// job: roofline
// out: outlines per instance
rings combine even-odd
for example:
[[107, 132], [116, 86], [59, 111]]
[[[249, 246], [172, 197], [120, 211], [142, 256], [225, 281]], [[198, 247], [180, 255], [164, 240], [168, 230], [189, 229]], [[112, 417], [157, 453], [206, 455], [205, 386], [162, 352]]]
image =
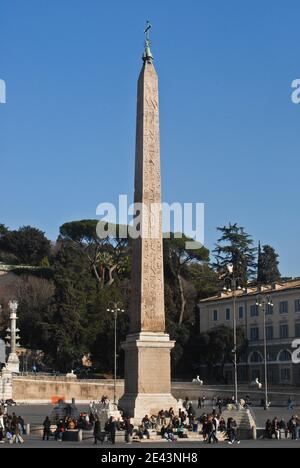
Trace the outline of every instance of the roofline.
[[[267, 285], [260, 287], [248, 287], [246, 292], [241, 290], [236, 292], [236, 298], [241, 299], [254, 296], [261, 295], [275, 294], [300, 289], [300, 282], [299, 278], [294, 280], [290, 280], [285, 283], [278, 283], [271, 285]], [[220, 292], [220, 294], [212, 297], [200, 300], [199, 303], [200, 304], [211, 302], [217, 302], [229, 300], [233, 299], [233, 293], [224, 292]]]

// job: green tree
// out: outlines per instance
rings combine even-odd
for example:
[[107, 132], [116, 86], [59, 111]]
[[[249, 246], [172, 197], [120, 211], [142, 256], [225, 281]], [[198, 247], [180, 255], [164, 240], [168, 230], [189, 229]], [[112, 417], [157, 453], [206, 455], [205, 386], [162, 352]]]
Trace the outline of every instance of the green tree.
[[257, 279], [258, 284], [262, 285], [265, 284], [269, 284], [280, 280], [281, 276], [279, 269], [279, 264], [278, 257], [279, 257], [274, 248], [268, 245], [264, 245], [262, 249], [259, 244], [258, 262]]
[[111, 286], [115, 281], [117, 276], [128, 274], [130, 266], [129, 259], [129, 250], [128, 239], [121, 236], [120, 231], [121, 227], [118, 225], [113, 225], [106, 223], [101, 223], [105, 230], [116, 233], [113, 235], [109, 234], [104, 238], [100, 238], [97, 233], [97, 227], [100, 223], [96, 220], [83, 220], [66, 223], [60, 227], [60, 232], [59, 241], [71, 241], [80, 247], [81, 251], [87, 258], [100, 287]]
[[209, 261], [209, 251], [203, 245], [197, 249], [191, 250], [186, 248], [186, 245], [191, 239], [182, 234], [181, 237], [176, 237], [175, 233], [170, 233], [168, 237], [164, 239], [164, 260], [165, 268], [171, 273], [174, 282], [178, 282], [180, 297], [180, 308], [177, 321], [179, 325], [183, 323], [185, 310], [187, 302], [185, 287], [185, 280], [188, 276], [188, 266], [192, 264], [200, 264]]
[[219, 275], [222, 276], [228, 274], [228, 267], [232, 265], [234, 277], [240, 277], [244, 285], [255, 275], [256, 265], [256, 255], [257, 249], [253, 247], [253, 241], [250, 235], [247, 234], [244, 229], [236, 224], [230, 224], [227, 226], [217, 228], [221, 235], [221, 236], [218, 240], [214, 250], [215, 261], [213, 265]]
[[94, 305], [96, 301], [97, 289], [96, 282], [89, 273], [89, 266], [87, 260], [84, 264], [82, 256], [78, 253], [78, 249], [69, 242], [61, 246], [54, 263], [54, 279], [55, 291], [52, 305], [50, 310], [49, 317], [45, 326], [51, 336], [45, 350], [53, 367], [64, 372], [77, 365], [80, 364], [82, 356], [89, 351], [97, 325], [98, 315], [95, 311]]
[[218, 275], [214, 269], [208, 264], [204, 263], [205, 264], [191, 264], [189, 267], [189, 275], [190, 279], [193, 283], [197, 291], [197, 301], [214, 296], [221, 290], [223, 285]]
[[[234, 340], [233, 331], [231, 328], [225, 326], [221, 326], [217, 328], [210, 330], [206, 333], [200, 335], [195, 343], [196, 349], [193, 354], [200, 357], [200, 363], [198, 360], [198, 364], [205, 364], [210, 374], [217, 380], [222, 379], [226, 384], [225, 371], [225, 365], [229, 363], [233, 363], [233, 352], [232, 354]], [[247, 345], [247, 341], [245, 335], [244, 330], [238, 327], [237, 332], [237, 358], [239, 359], [245, 351]]]
[[5, 225], [0, 223], [0, 248], [1, 246], [1, 240], [3, 236], [4, 236], [8, 233], [8, 229]]
[[38, 266], [42, 260], [50, 255], [50, 241], [45, 236], [44, 232], [31, 226], [24, 226], [15, 231], [8, 231], [1, 236], [1, 244], [2, 250], [11, 254], [15, 255], [20, 263], [28, 265]]
[[17, 299], [19, 303], [18, 311], [19, 321], [18, 323], [21, 330], [21, 344], [26, 347], [37, 350], [43, 348], [47, 342], [48, 336], [45, 332], [44, 326], [46, 316], [48, 319], [48, 311], [53, 299], [54, 287], [52, 281], [45, 279], [29, 275], [22, 275], [17, 283], [16, 291]]

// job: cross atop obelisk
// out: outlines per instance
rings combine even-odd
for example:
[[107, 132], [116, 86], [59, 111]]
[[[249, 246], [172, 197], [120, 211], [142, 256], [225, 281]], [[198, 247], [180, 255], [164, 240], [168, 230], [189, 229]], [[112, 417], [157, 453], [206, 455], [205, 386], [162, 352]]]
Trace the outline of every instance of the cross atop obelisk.
[[150, 39], [150, 31], [152, 27], [152, 26], [149, 21], [147, 21], [146, 26], [144, 32], [144, 33], [146, 37], [146, 41], [149, 41]]
[[[150, 49], [149, 33], [151, 26], [148, 21], [145, 31], [146, 37], [142, 68], [138, 82], [135, 172], [135, 187], [134, 198], [135, 206], [142, 206], [139, 217], [142, 225], [150, 226], [151, 230], [132, 240], [132, 280], [130, 318], [130, 332], [124, 345], [125, 353], [125, 395], [121, 398], [119, 406], [138, 421], [147, 414], [155, 414], [162, 409], [176, 408], [177, 404], [171, 393], [170, 352], [174, 345], [165, 331], [164, 286], [162, 229], [161, 212], [153, 217], [152, 206], [161, 207], [160, 141], [158, 85], [158, 78], [153, 63], [153, 56]], [[158, 234], [153, 237], [152, 232]]]
[[148, 20], [144, 31], [145, 37], [145, 50], [143, 56], [143, 61], [146, 62], [150, 64], [153, 62], [153, 56], [151, 52], [150, 45], [151, 47], [150, 36], [150, 31], [152, 27], [152, 26]]

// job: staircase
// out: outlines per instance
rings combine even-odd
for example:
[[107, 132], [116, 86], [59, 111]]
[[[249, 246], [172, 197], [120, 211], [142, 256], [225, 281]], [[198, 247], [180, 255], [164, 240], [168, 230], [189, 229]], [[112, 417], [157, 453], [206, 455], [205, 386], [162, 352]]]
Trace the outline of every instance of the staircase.
[[242, 408], [240, 409], [226, 409], [222, 414], [222, 418], [223, 416], [226, 422], [230, 417], [236, 421], [238, 428], [238, 435], [240, 439], [251, 439], [256, 438], [256, 423], [254, 418], [250, 410]]

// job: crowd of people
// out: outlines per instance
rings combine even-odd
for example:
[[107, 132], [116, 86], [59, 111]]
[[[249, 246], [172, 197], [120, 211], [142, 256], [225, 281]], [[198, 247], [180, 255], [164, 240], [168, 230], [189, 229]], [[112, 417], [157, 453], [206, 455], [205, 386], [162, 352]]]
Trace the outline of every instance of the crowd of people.
[[[247, 409], [248, 408], [252, 405], [251, 400], [249, 395], [246, 395], [245, 398], [241, 398], [237, 403], [236, 401], [235, 395], [230, 396], [232, 397], [228, 397], [214, 396], [211, 401], [213, 409], [218, 409], [221, 414], [223, 409], [224, 408], [230, 405], [235, 405], [238, 403], [241, 406]], [[198, 401], [198, 409], [201, 409], [205, 407], [207, 403], [207, 400], [204, 394], [203, 396], [199, 396]]]
[[93, 412], [87, 413], [81, 412], [78, 418], [73, 418], [69, 416], [65, 416], [65, 418], [61, 418], [56, 421], [53, 425], [48, 415], [43, 422], [43, 440], [49, 441], [50, 437], [54, 435], [54, 440], [61, 442], [63, 438], [64, 433], [68, 430], [92, 430], [94, 426], [96, 418]]
[[284, 419], [279, 420], [276, 416], [272, 421], [268, 419], [265, 426], [265, 433], [264, 437], [268, 439], [273, 439], [273, 435], [275, 439], [291, 438], [293, 440], [299, 440], [300, 425], [300, 421], [297, 415], [293, 415], [287, 423]]
[[235, 442], [239, 443], [237, 436], [237, 423], [233, 418], [229, 418], [226, 422], [222, 416], [215, 410], [210, 414], [205, 413], [196, 418], [192, 403], [185, 400], [184, 409], [179, 411], [179, 416], [175, 415], [172, 407], [169, 411], [160, 411], [157, 416], [150, 416], [146, 415], [143, 419], [141, 425], [138, 429], [138, 434], [140, 438], [150, 438], [150, 431], [154, 431], [163, 438], [171, 442], [175, 442], [179, 439], [189, 438], [189, 433], [199, 434], [203, 436], [203, 442], [210, 444], [219, 442], [219, 434], [222, 433], [223, 437], [228, 437], [228, 443], [232, 444]]
[[26, 433], [24, 420], [21, 416], [17, 416], [14, 412], [12, 415], [8, 415], [4, 407], [4, 411], [0, 410], [0, 443], [3, 444], [7, 442], [11, 444], [15, 443], [19, 443], [23, 444], [24, 440], [22, 436]]
[[[101, 410], [110, 409], [111, 403], [105, 394], [98, 403], [90, 402], [89, 411], [77, 414], [76, 418], [70, 416], [70, 412], [63, 418], [58, 418], [54, 421], [47, 416], [43, 423], [43, 441], [49, 441], [51, 436], [60, 443], [64, 438], [64, 432], [74, 430], [87, 430], [93, 433], [94, 444], [108, 442], [115, 445], [117, 432], [123, 433], [122, 439], [127, 443], [131, 443], [133, 439], [138, 440], [161, 437], [169, 442], [175, 442], [179, 439], [184, 439], [196, 434], [202, 435], [204, 444], [217, 444], [220, 439], [225, 440], [230, 444], [239, 443], [238, 434], [238, 425], [234, 418], [230, 417], [226, 420], [222, 415], [224, 409], [236, 405], [235, 396], [223, 398], [219, 396], [214, 397], [209, 402], [204, 395], [198, 397], [198, 412], [194, 407], [192, 402], [188, 397], [181, 401], [181, 408], [178, 413], [173, 408], [163, 409], [154, 415], [145, 415], [139, 426], [133, 426], [131, 420], [124, 415], [119, 418], [111, 416], [104, 424]], [[8, 414], [8, 403], [0, 401], [0, 443], [24, 443], [23, 437], [26, 432], [25, 422], [21, 416], [17, 416], [15, 412]], [[293, 415], [289, 420], [275, 418], [266, 420], [264, 433], [261, 437], [267, 439], [287, 439], [298, 440], [300, 435], [300, 420], [297, 415]], [[252, 404], [248, 395], [242, 400], [238, 402], [241, 406], [248, 407]], [[292, 398], [289, 398], [287, 407], [290, 411], [294, 407]], [[211, 408], [212, 403], [212, 411], [206, 411], [199, 415], [201, 409]]]

